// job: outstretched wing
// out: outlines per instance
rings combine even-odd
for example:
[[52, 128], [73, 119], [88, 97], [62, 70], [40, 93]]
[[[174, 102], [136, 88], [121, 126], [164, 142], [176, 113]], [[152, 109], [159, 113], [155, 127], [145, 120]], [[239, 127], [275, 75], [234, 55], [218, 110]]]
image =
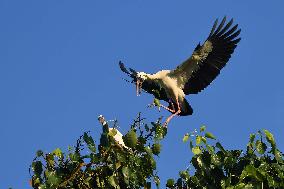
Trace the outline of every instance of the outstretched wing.
[[218, 20], [217, 18], [215, 22], [207, 39], [202, 46], [198, 44], [193, 53], [191, 57], [169, 73], [169, 76], [176, 79], [179, 86], [183, 90], [185, 94], [195, 94], [201, 91], [205, 88], [216, 78], [220, 71], [226, 64], [230, 58], [236, 47], [241, 38], [237, 38], [241, 31], [238, 27], [238, 25], [231, 27], [234, 19], [232, 19], [225, 25], [226, 21], [226, 17], [224, 17], [221, 22], [217, 28]]

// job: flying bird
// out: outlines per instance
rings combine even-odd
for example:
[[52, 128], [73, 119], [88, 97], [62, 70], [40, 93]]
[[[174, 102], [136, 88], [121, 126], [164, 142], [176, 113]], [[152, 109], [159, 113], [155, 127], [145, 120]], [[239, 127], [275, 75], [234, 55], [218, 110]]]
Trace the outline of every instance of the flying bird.
[[156, 99], [167, 101], [168, 106], [158, 105], [172, 113], [166, 120], [164, 126], [167, 126], [172, 118], [177, 115], [181, 116], [192, 115], [193, 109], [185, 98], [186, 95], [199, 93], [209, 85], [219, 74], [221, 69], [225, 66], [241, 39], [238, 37], [242, 29], [238, 29], [238, 24], [233, 26], [233, 19], [226, 23], [226, 17], [224, 17], [218, 26], [218, 19], [216, 19], [208, 37], [202, 45], [198, 44], [190, 57], [181, 64], [172, 70], [162, 70], [153, 74], [149, 74], [142, 72], [138, 72], [131, 68], [127, 69], [121, 61], [119, 63], [120, 69], [125, 73], [132, 78], [131, 82], [136, 84], [137, 97], [141, 92], [142, 90], [148, 93], [153, 94]]

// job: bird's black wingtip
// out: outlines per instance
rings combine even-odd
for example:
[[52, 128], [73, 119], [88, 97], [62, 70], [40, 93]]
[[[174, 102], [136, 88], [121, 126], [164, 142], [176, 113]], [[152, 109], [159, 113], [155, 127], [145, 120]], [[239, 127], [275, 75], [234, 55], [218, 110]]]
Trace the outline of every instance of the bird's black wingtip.
[[119, 61], [119, 66], [122, 72], [126, 73], [126, 74], [130, 75], [130, 73], [126, 68], [122, 62], [123, 61]]

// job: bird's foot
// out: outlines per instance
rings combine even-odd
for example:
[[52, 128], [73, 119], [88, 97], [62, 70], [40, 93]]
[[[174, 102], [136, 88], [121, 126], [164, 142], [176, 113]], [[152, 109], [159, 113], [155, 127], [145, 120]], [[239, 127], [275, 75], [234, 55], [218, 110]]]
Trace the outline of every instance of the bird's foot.
[[168, 122], [166, 120], [165, 123], [164, 122], [163, 127], [167, 128], [168, 124]]
[[170, 122], [172, 118], [176, 116], [180, 113], [181, 113], [180, 105], [179, 104], [178, 99], [176, 99], [176, 101], [178, 105], [178, 110], [176, 111], [172, 110], [167, 107], [166, 107], [169, 111], [173, 113], [173, 114], [169, 116], [166, 120], [164, 124], [164, 127], [167, 127], [168, 123]]

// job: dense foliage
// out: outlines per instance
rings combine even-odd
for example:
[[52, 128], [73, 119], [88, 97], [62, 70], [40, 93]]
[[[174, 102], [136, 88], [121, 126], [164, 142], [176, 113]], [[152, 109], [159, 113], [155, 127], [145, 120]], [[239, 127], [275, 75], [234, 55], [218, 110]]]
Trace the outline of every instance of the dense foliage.
[[108, 124], [104, 120], [104, 118], [100, 117], [103, 128], [98, 149], [92, 137], [88, 132], [79, 138], [75, 147], [69, 149], [68, 153], [64, 154], [59, 148], [50, 153], [45, 154], [39, 150], [31, 166], [34, 173], [30, 182], [33, 188], [43, 189], [64, 188], [123, 188], [151, 188], [151, 181], [159, 185], [160, 181], [156, 173], [156, 162], [153, 157], [158, 155], [161, 147], [159, 141], [166, 135], [167, 129], [162, 127], [159, 121], [150, 123], [151, 125], [142, 124], [142, 120], [140, 114], [132, 125], [130, 130], [123, 138], [125, 146], [117, 143], [113, 136], [117, 135], [117, 130], [108, 128]]
[[208, 144], [208, 139], [212, 140], [216, 140], [214, 135], [206, 131], [204, 126], [200, 128], [200, 132], [195, 131], [184, 136], [184, 142], [188, 141], [194, 155], [190, 162], [194, 168], [194, 172], [191, 176], [189, 170], [181, 171], [177, 180], [169, 179], [166, 184], [170, 188], [203, 188], [242, 189], [257, 188], [261, 189], [274, 188], [284, 188], [284, 162], [283, 155], [277, 148], [273, 135], [267, 130], [259, 131], [255, 134], [251, 134], [249, 140], [246, 151], [238, 150], [226, 150], [219, 141], [212, 145]]
[[[99, 145], [95, 144], [93, 139], [89, 132], [84, 133], [77, 141], [77, 143], [73, 148], [69, 147], [68, 152], [64, 153], [58, 148], [50, 153], [44, 153], [40, 150], [37, 152], [36, 157], [33, 161], [31, 167], [33, 172], [30, 182], [32, 187], [38, 189], [47, 189], [80, 188], [84, 189], [103, 188], [149, 188], [153, 187], [153, 183], [157, 187], [165, 188], [165, 186], [160, 186], [160, 180], [157, 174], [155, 156], [159, 155], [161, 151], [161, 146], [160, 142], [166, 135], [167, 129], [162, 127], [159, 120], [150, 124], [144, 124], [139, 114], [132, 125], [128, 133], [123, 137], [124, 145], [119, 144], [114, 138], [118, 131], [114, 129], [109, 129], [107, 122], [101, 116], [100, 121], [103, 127]], [[273, 135], [267, 130], [259, 131], [255, 134], [251, 134], [246, 150], [227, 150], [217, 141], [212, 133], [206, 132], [206, 128], [203, 125], [198, 132], [194, 131], [185, 135], [183, 141], [188, 143], [193, 153], [191, 164], [188, 169], [179, 172], [179, 178], [175, 179], [167, 179], [166, 188], [198, 188], [284, 188], [284, 164], [283, 155], [277, 148]]]

